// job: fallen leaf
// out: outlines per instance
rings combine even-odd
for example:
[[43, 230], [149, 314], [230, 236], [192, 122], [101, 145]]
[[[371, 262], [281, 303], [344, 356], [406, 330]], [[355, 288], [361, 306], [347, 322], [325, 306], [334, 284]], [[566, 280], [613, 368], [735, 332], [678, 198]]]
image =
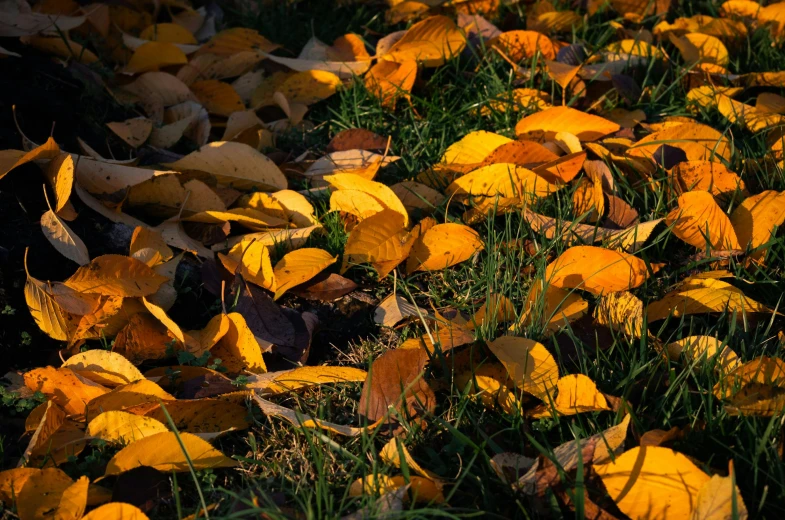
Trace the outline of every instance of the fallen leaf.
[[585, 290], [597, 295], [629, 290], [643, 284], [649, 276], [649, 271], [646, 263], [642, 260], [631, 255], [594, 246], [576, 246], [568, 249], [546, 267], [545, 278], [549, 284], [559, 288], [569, 288]]
[[381, 60], [400, 63], [410, 61], [418, 62], [427, 67], [438, 67], [462, 51], [466, 43], [465, 37], [452, 20], [445, 16], [438, 15], [430, 17], [413, 25], [387, 52], [376, 55]]
[[608, 493], [622, 512], [628, 516], [635, 518], [647, 518], [669, 516], [689, 517], [696, 508], [698, 493], [711, 479], [683, 455], [667, 448], [650, 446], [633, 448], [619, 456], [612, 462], [602, 465], [593, 465], [594, 470], [601, 479]]
[[90, 421], [85, 432], [88, 436], [100, 439], [110, 443], [130, 444], [142, 438], [169, 431], [163, 423], [155, 419], [121, 411], [108, 411], [100, 414]]
[[168, 166], [179, 171], [187, 171], [191, 170], [207, 172], [214, 175], [219, 182], [244, 190], [255, 188], [265, 191], [281, 190], [287, 188], [287, 181], [280, 169], [268, 158], [249, 146], [241, 143], [229, 142], [211, 142]]
[[523, 338], [510, 336], [503, 336], [488, 343], [488, 347], [491, 351], [502, 363], [517, 387], [522, 390], [539, 398], [546, 400], [548, 395], [556, 385], [558, 378], [558, 368], [552, 356], [543, 345], [535, 341]]
[[237, 467], [237, 462], [228, 458], [205, 441], [193, 434], [185, 433], [164, 432], [152, 435], [136, 441], [119, 451], [107, 464], [105, 476], [117, 475], [140, 466], [147, 466], [165, 472], [188, 472], [191, 467], [197, 470]]
[[474, 254], [484, 249], [484, 246], [476, 232], [467, 226], [452, 223], [434, 225], [418, 238], [412, 246], [406, 266], [406, 272], [441, 270], [469, 259]]
[[748, 297], [739, 289], [728, 283], [718, 279], [691, 278], [686, 280], [684, 284], [667, 294], [663, 298], [648, 305], [646, 311], [649, 323], [670, 317], [679, 317], [693, 314], [720, 313], [726, 311], [730, 314], [738, 313], [742, 315], [746, 313], [769, 313], [773, 311], [764, 305]]
[[520, 120], [515, 128], [516, 135], [520, 138], [526, 138], [536, 140], [552, 140], [558, 132], [566, 131], [577, 136], [582, 141], [593, 141], [619, 130], [620, 126], [612, 121], [568, 107], [553, 107], [543, 111], [527, 116]]
[[93, 349], [74, 355], [67, 359], [63, 366], [69, 368], [82, 377], [108, 387], [114, 387], [144, 379], [140, 371], [124, 357], [117, 353], [100, 349]]
[[400, 213], [391, 209], [385, 209], [364, 219], [353, 228], [345, 245], [343, 263], [340, 272], [345, 272], [351, 264], [370, 263], [374, 266], [380, 279], [385, 277], [400, 263], [408, 256], [412, 246], [412, 240], [405, 227], [405, 219]]
[[314, 248], [303, 248], [288, 253], [281, 258], [274, 267], [275, 289], [274, 299], [278, 299], [289, 289], [309, 280], [337, 261], [337, 259], [322, 249]]
[[691, 191], [681, 195], [678, 200], [678, 207], [671, 211], [666, 218], [666, 223], [671, 226], [674, 234], [685, 242], [699, 249], [728, 250], [737, 250], [742, 249], [730, 220], [716, 202], [710, 193], [702, 191]]

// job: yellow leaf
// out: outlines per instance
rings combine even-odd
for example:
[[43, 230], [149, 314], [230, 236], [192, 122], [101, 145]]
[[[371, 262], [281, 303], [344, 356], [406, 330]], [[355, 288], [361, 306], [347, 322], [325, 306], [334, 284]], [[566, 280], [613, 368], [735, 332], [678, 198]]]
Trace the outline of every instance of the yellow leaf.
[[175, 23], [157, 23], [149, 26], [140, 33], [139, 38], [144, 40], [164, 42], [179, 44], [196, 44], [197, 40], [187, 29]]
[[550, 108], [525, 117], [518, 122], [515, 128], [516, 135], [520, 138], [536, 140], [552, 140], [558, 132], [565, 131], [575, 135], [582, 141], [594, 141], [609, 134], [616, 132], [621, 128], [618, 124], [598, 116], [590, 114], [568, 107], [563, 106]]
[[6, 504], [13, 504], [18, 497], [24, 485], [31, 476], [40, 472], [41, 470], [37, 468], [22, 467], [7, 470], [0, 472], [0, 499]]
[[60, 155], [60, 148], [51, 136], [45, 143], [26, 153], [16, 150], [6, 150], [0, 151], [0, 179], [12, 170], [17, 167], [32, 161], [54, 159]]
[[671, 171], [671, 183], [678, 193], [690, 191], [706, 191], [717, 197], [731, 195], [738, 190], [745, 191], [746, 187], [744, 181], [736, 174], [728, 170], [722, 163], [703, 161], [688, 161], [682, 162], [673, 167]]
[[117, 353], [100, 349], [93, 349], [74, 355], [67, 359], [63, 366], [69, 368], [82, 377], [108, 387], [114, 387], [144, 379], [140, 371], [124, 357]]
[[444, 269], [462, 262], [470, 258], [476, 253], [484, 249], [484, 245], [479, 235], [470, 227], [453, 223], [434, 225], [418, 238], [412, 246], [406, 266], [406, 272], [411, 273], [417, 271], [432, 271]]
[[226, 222], [237, 222], [245, 227], [254, 230], [260, 230], [272, 227], [284, 227], [288, 226], [288, 221], [271, 216], [254, 209], [246, 208], [236, 208], [223, 211], [206, 211], [195, 214], [181, 220], [189, 222], [198, 222], [210, 224], [222, 224]]
[[278, 299], [289, 289], [311, 279], [329, 266], [336, 262], [337, 258], [332, 256], [326, 251], [316, 248], [303, 248], [288, 253], [281, 258], [274, 267], [275, 289], [274, 299]]
[[41, 229], [44, 233], [44, 235], [59, 253], [70, 260], [80, 265], [85, 265], [90, 263], [90, 253], [87, 252], [87, 248], [82, 241], [71, 229], [67, 224], [60, 219], [52, 209], [41, 215]]
[[726, 282], [716, 279], [692, 278], [675, 290], [665, 295], [661, 300], [650, 303], [647, 307], [647, 314], [649, 322], [660, 320], [672, 315], [678, 317], [693, 314], [718, 313], [726, 311], [730, 314], [737, 313], [742, 316], [746, 313], [768, 313], [773, 311], [762, 304], [745, 296], [741, 290]]
[[245, 144], [232, 142], [212, 142], [176, 161], [168, 166], [179, 171], [187, 171], [192, 170], [206, 172], [214, 175], [219, 182], [241, 190], [249, 190], [254, 188], [264, 191], [278, 190], [287, 188], [287, 180], [275, 163], [266, 156]]
[[455, 195], [459, 200], [477, 196], [515, 198], [527, 201], [531, 199], [542, 198], [560, 189], [533, 171], [513, 164], [498, 163], [481, 167], [465, 175], [459, 177], [447, 187], [446, 192], [448, 196]]
[[672, 34], [669, 35], [671, 42], [678, 48], [685, 63], [689, 66], [699, 63], [709, 63], [727, 67], [729, 60], [728, 51], [724, 44], [718, 38], [706, 34], [696, 33], [688, 33], [683, 36], [679, 37]]
[[201, 48], [197, 54], [213, 54], [223, 56], [230, 56], [243, 51], [264, 52], [271, 52], [280, 46], [272, 43], [253, 29], [237, 27], [224, 30], [216, 34], [205, 44]]
[[338, 91], [342, 85], [340, 78], [332, 72], [317, 70], [309, 70], [292, 74], [287, 77], [269, 93], [264, 90], [265, 84], [260, 85], [254, 92], [252, 99], [253, 108], [257, 109], [276, 104], [273, 96], [274, 92], [281, 92], [290, 104], [296, 104], [311, 105], [330, 97]]
[[61, 212], [69, 202], [73, 186], [75, 166], [73, 158], [71, 154], [63, 153], [50, 161], [46, 168], [45, 175], [54, 192], [55, 198], [55, 203], [54, 208], [55, 213]]
[[533, 340], [511, 336], [502, 336], [487, 344], [491, 351], [503, 364], [518, 388], [543, 400], [547, 400], [559, 378], [558, 367], [553, 357], [543, 345]]
[[[731, 214], [730, 220], [739, 242], [740, 248], [756, 249], [766, 243], [773, 237], [775, 229], [785, 223], [785, 192], [779, 192], [768, 190], [745, 199]], [[754, 253], [752, 258], [762, 258], [766, 252], [766, 247]]]
[[407, 257], [412, 245], [409, 235], [405, 227], [403, 215], [390, 209], [385, 209], [363, 220], [352, 229], [344, 249], [344, 257], [341, 272], [345, 272], [352, 263], [371, 263], [377, 271], [380, 279], [384, 277]]
[[226, 255], [218, 254], [219, 258], [226, 269], [233, 274], [239, 272], [248, 281], [268, 290], [274, 291], [276, 282], [270, 257], [269, 246], [265, 245], [260, 241], [253, 241], [249, 243], [240, 242], [231, 248]]
[[127, 503], [117, 502], [112, 502], [100, 506], [83, 517], [83, 520], [104, 520], [108, 519], [129, 520], [148, 520], [148, 516], [136, 506]]
[[381, 460], [400, 468], [404, 461], [410, 470], [417, 474], [430, 479], [436, 482], [440, 482], [439, 476], [429, 470], [423, 468], [416, 462], [400, 439], [394, 437], [379, 451], [379, 456]]
[[716, 362], [715, 368], [721, 373], [727, 373], [741, 366], [741, 362], [736, 353], [715, 336], [690, 336], [674, 342], [669, 343], [666, 347], [669, 358], [675, 360], [682, 358], [685, 365], [701, 366], [706, 362]]
[[132, 234], [129, 253], [133, 257], [152, 267], [172, 259], [174, 255], [172, 251], [164, 240], [161, 234], [153, 229], [137, 226]]
[[696, 507], [698, 494], [702, 487], [711, 479], [683, 455], [667, 448], [649, 446], [634, 448], [617, 457], [615, 461], [602, 465], [594, 465], [594, 471], [599, 475], [609, 494], [623, 513], [632, 518], [689, 518]]
[[62, 410], [50, 400], [43, 405], [45, 408], [43, 415], [38, 423], [25, 451], [19, 462], [19, 466], [31, 463], [32, 459], [44, 454], [45, 455], [49, 450], [52, 437], [63, 424], [66, 419], [66, 413]]
[[716, 202], [710, 193], [702, 191], [693, 191], [682, 194], [678, 200], [679, 206], [670, 212], [666, 218], [666, 223], [671, 226], [674, 234], [685, 242], [699, 249], [704, 250], [708, 248], [716, 250], [735, 250], [742, 249], [730, 220]]
[[88, 501], [88, 490], [90, 482], [88, 477], [82, 476], [75, 482], [65, 489], [60, 497], [58, 506], [54, 516], [55, 520], [78, 520], [83, 517]]
[[375, 64], [364, 77], [364, 84], [368, 92], [380, 100], [382, 106], [393, 111], [399, 98], [408, 99], [417, 77], [417, 63], [413, 61], [407, 61], [399, 62], [382, 60]]
[[645, 261], [625, 253], [592, 246], [576, 246], [568, 249], [546, 267], [545, 280], [550, 284], [559, 288], [569, 288], [585, 290], [597, 295], [629, 290], [644, 284], [649, 274]]
[[133, 258], [119, 255], [104, 255], [94, 259], [87, 265], [78, 269], [69, 279], [65, 281], [65, 285], [77, 291], [110, 296], [137, 297], [149, 295], [155, 293], [162, 284], [168, 279], [158, 274], [142, 262]]
[[174, 44], [166, 42], [148, 42], [137, 48], [123, 71], [128, 74], [137, 74], [150, 71], [157, 71], [162, 67], [185, 64], [189, 61], [183, 51]]
[[259, 394], [263, 396], [278, 395], [288, 393], [300, 389], [323, 384], [354, 382], [363, 382], [367, 377], [367, 372], [359, 369], [346, 367], [317, 366], [313, 367], [307, 366], [284, 371], [268, 373], [261, 376], [252, 377], [247, 387], [255, 390]]
[[413, 25], [387, 52], [377, 56], [381, 60], [391, 61], [399, 63], [412, 61], [421, 63], [424, 67], [437, 67], [443, 65], [445, 61], [461, 53], [466, 44], [466, 39], [463, 33], [449, 17], [439, 15], [430, 17]]
[[543, 411], [532, 415], [533, 418], [551, 416], [552, 410], [556, 413], [563, 416], [568, 416], [580, 413], [610, 410], [605, 396], [599, 392], [594, 382], [588, 377], [582, 374], [562, 376], [556, 383], [557, 393], [552, 403], [547, 400]]
[[[56, 468], [47, 468], [29, 476], [17, 498], [17, 511], [21, 520], [43, 520], [49, 518], [55, 518], [60, 508], [60, 503], [64, 493], [73, 484], [73, 480], [61, 470]], [[68, 511], [67, 504], [65, 504], [64, 513]]]
[[25, 385], [33, 391], [40, 391], [69, 414], [77, 416], [84, 415], [87, 403], [107, 393], [108, 389], [98, 384], [80, 377], [69, 368], [60, 368], [46, 367], [32, 370], [24, 374]]
[[190, 86], [191, 90], [198, 100], [209, 113], [227, 117], [235, 112], [244, 111], [246, 107], [239, 95], [230, 84], [214, 79], [210, 79], [195, 82]]
[[642, 301], [634, 295], [626, 291], [603, 295], [600, 299], [594, 312], [594, 316], [597, 323], [623, 333], [633, 338], [640, 338], [643, 333], [643, 311], [644, 309]]
[[581, 67], [581, 65], [574, 66], [556, 61], [545, 60], [548, 74], [561, 88], [566, 90], [571, 81], [575, 78]]
[[401, 201], [389, 187], [381, 183], [366, 179], [357, 175], [351, 174], [336, 174], [324, 176], [324, 180], [328, 183], [333, 190], [357, 190], [371, 195], [375, 198], [384, 206], [401, 214], [404, 218], [404, 225], [408, 227], [409, 221], [408, 212]]
[[341, 189], [343, 190], [333, 191], [330, 195], [330, 211], [336, 211], [353, 215], [359, 222], [380, 212], [387, 209], [377, 198], [363, 191], [351, 189]]
[[273, 193], [254, 193], [237, 201], [237, 206], [252, 208], [275, 217], [287, 220], [299, 228], [309, 227], [317, 223], [314, 207], [305, 196], [295, 191], [289, 190], [283, 190]]
[[158, 433], [167, 432], [168, 428], [158, 420], [121, 411], [109, 411], [100, 414], [90, 421], [85, 432], [88, 436], [97, 438], [112, 443], [130, 444], [135, 441]]
[[121, 410], [143, 403], [156, 402], [160, 399], [165, 400], [175, 399], [174, 397], [165, 391], [158, 385], [146, 379], [141, 380], [120, 386], [107, 393], [102, 394], [89, 401], [85, 413], [89, 420], [104, 412], [110, 411]]
[[510, 139], [501, 135], [482, 130], [471, 132], [458, 141], [449, 146], [440, 159], [440, 164], [449, 168], [467, 166], [474, 169], [493, 152], [501, 146], [515, 142]]
[[207, 442], [195, 435], [188, 433], [177, 434], [173, 432], [165, 432], [152, 435], [138, 440], [124, 448], [109, 461], [106, 468], [105, 476], [118, 475], [135, 468], [143, 466], [148, 466], [163, 472], [184, 472], [189, 471], [189, 458], [194, 469], [199, 470], [236, 467], [237, 463], [214, 448]]
[[519, 63], [526, 59], [534, 57], [538, 53], [547, 60], [554, 60], [556, 57], [557, 50], [550, 38], [536, 31], [528, 30], [511, 30], [503, 33], [489, 42], [489, 45], [499, 49], [515, 63]]
[[732, 148], [729, 140], [720, 132], [706, 125], [698, 123], [685, 123], [669, 127], [651, 134], [640, 140], [624, 153], [628, 156], [633, 157], [650, 158], [664, 144], [682, 149], [685, 153], [688, 160], [716, 160], [720, 158], [729, 162]]
[[[690, 520], [726, 520], [730, 519], [747, 520], [748, 512], [740, 492], [735, 483], [735, 475], [732, 459], [729, 463], [729, 475], [725, 477], [714, 474], [709, 481], [701, 487], [697, 497], [697, 501]], [[727, 4], [737, 2], [725, 2]]]
[[245, 318], [240, 313], [231, 313], [226, 316], [230, 322], [227, 331], [219, 341], [210, 349], [211, 357], [220, 359], [230, 373], [239, 373], [245, 370], [255, 373], [263, 373], [267, 371], [262, 355], [262, 349], [246, 322]]
[[527, 297], [523, 313], [521, 317], [521, 324], [527, 326], [536, 323], [541, 330], [546, 334], [555, 332], [572, 322], [578, 320], [587, 313], [589, 304], [576, 292], [558, 288], [546, 283], [544, 294], [542, 280], [536, 280]]
[[595, 223], [601, 218], [604, 213], [605, 207], [604, 195], [602, 187], [602, 178], [596, 177], [592, 180], [585, 178], [581, 179], [572, 197], [573, 213], [577, 219], [586, 221], [590, 223]]
[[471, 383], [472, 396], [478, 397], [487, 408], [492, 409], [498, 406], [507, 413], [514, 414], [519, 410], [521, 405], [516, 395], [509, 375], [503, 365], [492, 363], [486, 363], [470, 371], [456, 374], [455, 381], [459, 388], [465, 388]]

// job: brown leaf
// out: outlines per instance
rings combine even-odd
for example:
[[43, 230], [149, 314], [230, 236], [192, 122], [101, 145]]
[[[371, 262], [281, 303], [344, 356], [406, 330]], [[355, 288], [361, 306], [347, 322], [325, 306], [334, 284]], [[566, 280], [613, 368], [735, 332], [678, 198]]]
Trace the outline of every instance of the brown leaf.
[[624, 229], [630, 227], [638, 221], [639, 215], [635, 209], [620, 198], [614, 195], [607, 195], [607, 213], [605, 217], [606, 225], [609, 223], [620, 229]]
[[387, 146], [388, 139], [368, 130], [359, 128], [353, 128], [344, 130], [335, 135], [328, 145], [326, 151], [330, 153], [338, 151], [344, 151], [356, 149], [374, 151], [383, 151]]
[[298, 286], [293, 288], [290, 292], [298, 296], [311, 300], [315, 300], [327, 302], [336, 300], [357, 289], [358, 285], [352, 281], [336, 273], [332, 273], [322, 272], [311, 280]]
[[427, 352], [420, 348], [399, 348], [386, 352], [374, 361], [364, 384], [358, 410], [371, 421], [375, 421], [387, 417], [389, 413], [388, 407], [392, 406], [401, 413], [405, 403], [409, 413], [413, 416], [415, 411], [413, 407], [418, 401], [427, 408], [435, 406], [433, 392], [421, 376], [429, 358]]
[[[566, 469], [556, 465], [550, 458], [540, 454], [538, 466], [535, 473], [534, 494], [539, 497], [544, 496], [546, 491], [550, 488], [556, 487], [561, 484], [561, 476], [560, 471]], [[580, 456], [582, 460], [583, 470], [585, 471], [586, 466], [592, 462], [597, 441], [593, 438], [589, 438], [580, 446]]]
[[646, 432], [640, 437], [640, 446], [667, 446], [671, 444], [675, 441], [683, 438], [686, 432], [675, 426], [668, 430], [655, 429]]

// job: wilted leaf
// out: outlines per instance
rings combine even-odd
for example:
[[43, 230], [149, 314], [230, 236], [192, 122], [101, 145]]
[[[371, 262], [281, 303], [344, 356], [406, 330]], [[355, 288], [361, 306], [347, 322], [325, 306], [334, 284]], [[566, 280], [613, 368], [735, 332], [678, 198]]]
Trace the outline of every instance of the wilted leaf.
[[336, 261], [335, 257], [322, 249], [314, 248], [303, 248], [285, 254], [274, 267], [275, 289], [275, 299], [280, 298], [288, 289], [311, 279]]
[[597, 295], [628, 290], [642, 285], [650, 275], [645, 261], [631, 255], [594, 246], [576, 246], [568, 249], [546, 267], [545, 280], [550, 284], [560, 288], [571, 288], [585, 290]]
[[510, 336], [504, 336], [488, 343], [488, 347], [495, 356], [502, 362], [518, 388], [543, 400], [547, 400], [559, 377], [557, 365], [553, 357], [542, 344], [529, 339]]
[[739, 289], [728, 283], [721, 280], [709, 278], [691, 278], [674, 291], [668, 293], [660, 300], [650, 303], [646, 310], [649, 322], [660, 320], [670, 316], [677, 317], [694, 314], [729, 312], [734, 313], [769, 313], [773, 311], [762, 304], [748, 297]]
[[400, 63], [410, 61], [419, 62], [426, 67], [436, 67], [442, 65], [447, 60], [459, 54], [463, 49], [466, 43], [465, 37], [452, 20], [444, 16], [432, 16], [414, 25], [386, 52], [377, 57], [382, 60]]
[[160, 471], [169, 472], [181, 472], [188, 471], [191, 466], [196, 470], [226, 468], [235, 467], [238, 463], [228, 458], [205, 441], [195, 435], [188, 433], [177, 434], [172, 432], [166, 432], [149, 436], [136, 441], [120, 451], [107, 463], [105, 476], [117, 475], [137, 467], [144, 466], [152, 467]]
[[345, 272], [352, 263], [371, 263], [377, 271], [380, 279], [384, 277], [407, 257], [412, 246], [412, 240], [405, 227], [405, 219], [400, 213], [391, 209], [385, 209], [363, 220], [353, 228], [346, 243], [341, 271]]
[[64, 284], [77, 291], [111, 296], [138, 297], [153, 294], [168, 279], [158, 274], [143, 263], [133, 258], [116, 255], [104, 255], [94, 259], [87, 265], [78, 269]]
[[100, 349], [95, 349], [77, 354], [67, 359], [63, 366], [69, 368], [82, 377], [108, 387], [114, 387], [144, 379], [140, 371], [124, 357], [117, 353]]
[[621, 127], [612, 121], [568, 107], [554, 107], [522, 118], [515, 127], [517, 137], [538, 140], [553, 140], [556, 133], [565, 131], [575, 135], [582, 141], [594, 141], [604, 136], [618, 131]]
[[602, 465], [594, 465], [594, 471], [598, 474], [611, 497], [622, 512], [633, 518], [680, 517], [689, 517], [696, 507], [698, 494], [702, 487], [711, 479], [685, 456], [667, 448], [650, 446], [634, 448], [617, 457], [615, 461]]
[[131, 444], [135, 441], [158, 433], [167, 432], [168, 428], [158, 420], [121, 411], [109, 411], [100, 414], [90, 421], [85, 432], [87, 436], [98, 438], [111, 443]]
[[484, 246], [476, 232], [467, 226], [451, 223], [434, 225], [418, 238], [412, 246], [406, 266], [406, 272], [441, 270], [469, 259], [474, 254], [484, 249]]
[[665, 222], [672, 227], [674, 234], [687, 243], [700, 249], [729, 250], [737, 250], [741, 248], [730, 220], [718, 205], [710, 193], [702, 191], [695, 191], [682, 194], [678, 200], [679, 206], [669, 213]]
[[287, 181], [283, 174], [271, 160], [246, 144], [231, 142], [212, 142], [168, 166], [179, 171], [200, 171], [212, 174], [221, 182], [242, 190], [255, 188], [265, 191], [279, 190], [287, 188]]

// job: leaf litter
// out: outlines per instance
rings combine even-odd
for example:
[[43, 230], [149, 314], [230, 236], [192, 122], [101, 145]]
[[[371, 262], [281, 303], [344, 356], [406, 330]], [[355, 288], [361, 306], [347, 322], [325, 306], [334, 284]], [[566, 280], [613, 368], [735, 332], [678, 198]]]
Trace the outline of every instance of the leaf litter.
[[[1, 61], [10, 62], [42, 54], [66, 67], [85, 66], [102, 95], [133, 109], [134, 115], [103, 121], [110, 160], [78, 137], [81, 154], [51, 136], [39, 146], [17, 125], [16, 146], [0, 151], [0, 176], [5, 183], [40, 170], [36, 223], [43, 239], [14, 258], [25, 277], [15, 286], [38, 328], [58, 345], [59, 356], [6, 374], [8, 402], [29, 408], [20, 447], [4, 451], [0, 499], [22, 519], [183, 517], [176, 474], [212, 475], [231, 486], [261, 471], [269, 432], [304, 450], [302, 435], [343, 456], [341, 475], [328, 491], [342, 497], [342, 517], [371, 517], [422, 505], [492, 507], [460, 495], [472, 465], [451, 475], [444, 459], [471, 448], [506, 496], [522, 498], [528, 512], [591, 514], [595, 518], [742, 518], [781, 512], [757, 486], [735, 476], [759, 471], [755, 463], [726, 451], [720, 464], [684, 439], [700, 429], [688, 416], [653, 421], [674, 386], [711, 397], [706, 405], [731, 424], [781, 416], [785, 409], [782, 302], [783, 141], [785, 73], [748, 67], [738, 42], [764, 38], [776, 52], [783, 40], [784, 3], [724, 2], [717, 11], [689, 16], [670, 2], [589, 2], [566, 10], [550, 2], [464, 1], [456, 2], [394, 2], [369, 8], [385, 15], [358, 33], [301, 42], [299, 54], [223, 12], [215, 3], [202, 8], [187, 2], [77, 5], [71, 2], [7, 2], [0, 9]], [[459, 74], [472, 80], [494, 67], [512, 79], [512, 86], [468, 111], [482, 129], [460, 124], [435, 155], [398, 139], [405, 121], [383, 129], [370, 118], [332, 125], [323, 108], [361, 96], [383, 115], [408, 113], [418, 122], [439, 73], [454, 74], [459, 63], [470, 65]], [[174, 510], [160, 495], [126, 504], [104, 487], [142, 471], [173, 475]], [[635, 369], [622, 381], [602, 370], [601, 363], [628, 363], [635, 348], [653, 373], [668, 372], [669, 384], [651, 383], [655, 397], [640, 391]], [[196, 494], [184, 499], [199, 515], [246, 510], [246, 504], [196, 482]], [[86, 217], [128, 230], [120, 245], [101, 245], [79, 223]], [[392, 339], [387, 346], [353, 355], [361, 328]], [[251, 502], [297, 518], [296, 500], [254, 496]], [[661, 110], [671, 90], [655, 77], [667, 77], [684, 92], [682, 108]], [[774, 339], [763, 356], [748, 349], [760, 326]], [[456, 405], [491, 418], [485, 428], [469, 428]], [[59, 279], [39, 280], [31, 270], [57, 262]], [[782, 428], [768, 437], [782, 466]], [[329, 334], [336, 319], [359, 333]], [[602, 45], [589, 30], [595, 22], [607, 30]], [[323, 401], [309, 411], [299, 409], [310, 396]], [[639, 432], [643, 424], [672, 428]], [[239, 12], [259, 8], [237, 1]], [[499, 433], [516, 429], [511, 443]]]

